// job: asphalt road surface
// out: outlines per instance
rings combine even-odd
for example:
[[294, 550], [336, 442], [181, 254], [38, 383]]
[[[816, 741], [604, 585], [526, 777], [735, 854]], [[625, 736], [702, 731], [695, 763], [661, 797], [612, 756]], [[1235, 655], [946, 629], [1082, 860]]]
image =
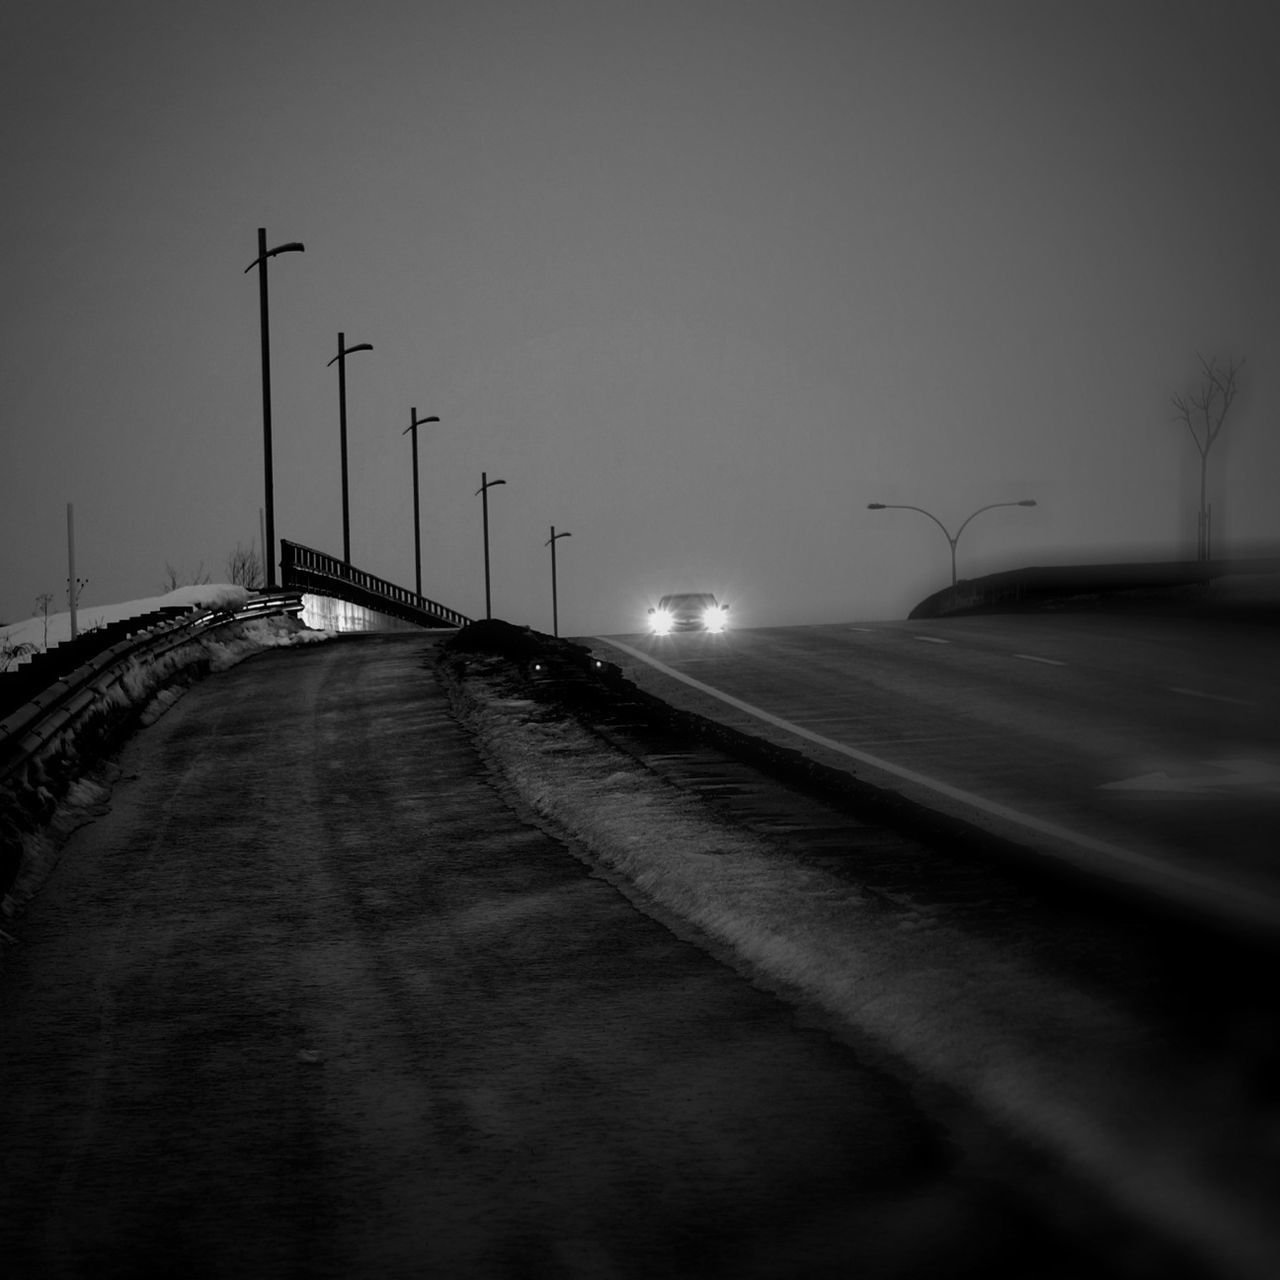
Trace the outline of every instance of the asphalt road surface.
[[[1280, 929], [1280, 689], [1275, 626], [1259, 623], [1097, 614], [985, 616], [981, 617], [615, 638], [599, 650], [622, 663], [631, 677], [678, 703], [786, 743], [1034, 850], [1270, 930]], [[700, 688], [661, 675], [641, 660], [656, 661]]]
[[916, 1276], [1176, 1274], [1109, 1230], [1114, 1224], [952, 1100], [869, 1050], [834, 1036], [643, 913], [510, 804], [452, 715], [447, 696], [429, 669], [433, 642], [409, 635], [270, 652], [197, 686], [122, 751], [111, 811], [74, 835], [45, 890], [15, 922], [0, 977], [0, 1269], [7, 1278], [117, 1277]]

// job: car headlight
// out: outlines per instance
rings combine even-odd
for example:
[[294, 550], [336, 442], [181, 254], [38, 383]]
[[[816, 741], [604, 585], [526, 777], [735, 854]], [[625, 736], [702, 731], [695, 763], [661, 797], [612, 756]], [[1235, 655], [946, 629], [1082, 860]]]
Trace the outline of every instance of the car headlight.
[[717, 632], [725, 630], [727, 622], [726, 610], [719, 606], [713, 606], [705, 611], [703, 618], [704, 625], [708, 631]]
[[670, 632], [672, 624], [672, 617], [667, 611], [659, 609], [653, 611], [650, 621], [651, 630], [656, 634], [663, 635]]

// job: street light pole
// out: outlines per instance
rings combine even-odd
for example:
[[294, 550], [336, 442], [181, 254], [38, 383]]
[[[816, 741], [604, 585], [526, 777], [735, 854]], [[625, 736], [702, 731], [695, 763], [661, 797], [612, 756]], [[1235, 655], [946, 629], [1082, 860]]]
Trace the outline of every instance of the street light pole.
[[340, 433], [344, 563], [350, 563], [347, 439], [345, 365], [345, 358], [348, 354], [362, 350], [372, 350], [371, 344], [363, 343], [346, 348], [344, 333], [338, 332], [338, 354], [328, 362], [327, 368], [337, 362], [339, 367]]
[[558, 638], [558, 603], [555, 541], [559, 538], [572, 536], [570, 532], [566, 531], [557, 534], [553, 524], [550, 528], [550, 537], [544, 545], [550, 546], [551, 552], [551, 566], [553, 609], [553, 635]]
[[268, 285], [267, 262], [269, 258], [285, 252], [304, 251], [304, 245], [299, 242], [292, 242], [267, 250], [266, 245], [266, 228], [258, 228], [258, 256], [245, 270], [246, 275], [255, 266], [259, 268], [260, 314], [264, 438], [265, 533], [264, 552], [267, 590], [273, 590], [275, 586], [276, 555], [275, 550], [271, 416]]
[[486, 615], [487, 620], [491, 618], [490, 572], [488, 517], [487, 492], [488, 488], [507, 483], [502, 479], [488, 481], [486, 472], [482, 472], [482, 486], [475, 492], [482, 497], [484, 549], [485, 593]]
[[426, 423], [440, 421], [438, 416], [417, 417], [416, 407], [411, 407], [411, 424], [402, 434], [411, 434], [412, 448], [414, 522], [414, 545], [416, 594], [422, 597], [419, 508], [419, 495], [417, 427]]
[[951, 556], [951, 587], [957, 586], [956, 549], [959, 538], [967, 524], [982, 512], [1001, 507], [1033, 507], [1037, 505], [1036, 501], [1028, 499], [1011, 502], [992, 503], [980, 508], [965, 519], [953, 536], [936, 516], [921, 507], [902, 504], [886, 504], [875, 502], [868, 504], [868, 509], [874, 510], [895, 509], [904, 509], [916, 511], [928, 517], [941, 529], [949, 544]]

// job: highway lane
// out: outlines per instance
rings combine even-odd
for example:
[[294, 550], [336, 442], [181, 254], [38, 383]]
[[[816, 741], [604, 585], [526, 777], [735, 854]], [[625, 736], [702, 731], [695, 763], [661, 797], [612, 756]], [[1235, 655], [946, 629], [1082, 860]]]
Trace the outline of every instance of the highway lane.
[[696, 633], [605, 638], [602, 648], [641, 684], [694, 709], [814, 754], [857, 775], [1042, 853], [1238, 918], [1280, 926], [1280, 691], [1274, 629], [1260, 624], [1095, 614], [997, 616], [744, 630], [715, 637]]

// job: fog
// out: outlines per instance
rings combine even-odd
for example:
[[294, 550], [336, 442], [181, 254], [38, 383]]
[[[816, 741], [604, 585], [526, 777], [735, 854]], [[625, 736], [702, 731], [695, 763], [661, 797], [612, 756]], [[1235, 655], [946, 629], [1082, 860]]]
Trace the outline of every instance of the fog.
[[155, 594], [172, 568], [222, 581], [229, 551], [257, 540], [264, 495], [256, 235], [306, 246], [270, 262], [276, 536], [342, 554], [337, 337], [374, 346], [346, 360], [352, 561], [365, 570], [414, 585], [410, 408], [442, 419], [419, 430], [424, 593], [455, 610], [484, 613], [480, 473], [506, 481], [489, 499], [494, 614], [550, 629], [550, 525], [573, 534], [556, 545], [562, 634], [629, 632], [660, 592], [709, 589], [732, 604], [739, 626], [898, 617], [950, 578], [944, 535], [917, 512], [866, 510], [869, 501], [925, 507], [953, 531], [978, 506], [1034, 498], [1037, 507], [987, 511], [967, 528], [957, 550], [961, 577], [1037, 563], [1193, 554], [1200, 461], [1170, 397], [1198, 389], [1199, 356], [1243, 360], [1239, 394], [1209, 462], [1215, 550], [1222, 554], [1280, 546], [1277, 216], [1280, 24], [1268, 4], [428, 3], [173, 4], [5, 6], [0, 21], [6, 199], [0, 205], [4, 357], [0, 375], [0, 621], [28, 617], [43, 591], [66, 603], [66, 503], [74, 502], [83, 606]]

